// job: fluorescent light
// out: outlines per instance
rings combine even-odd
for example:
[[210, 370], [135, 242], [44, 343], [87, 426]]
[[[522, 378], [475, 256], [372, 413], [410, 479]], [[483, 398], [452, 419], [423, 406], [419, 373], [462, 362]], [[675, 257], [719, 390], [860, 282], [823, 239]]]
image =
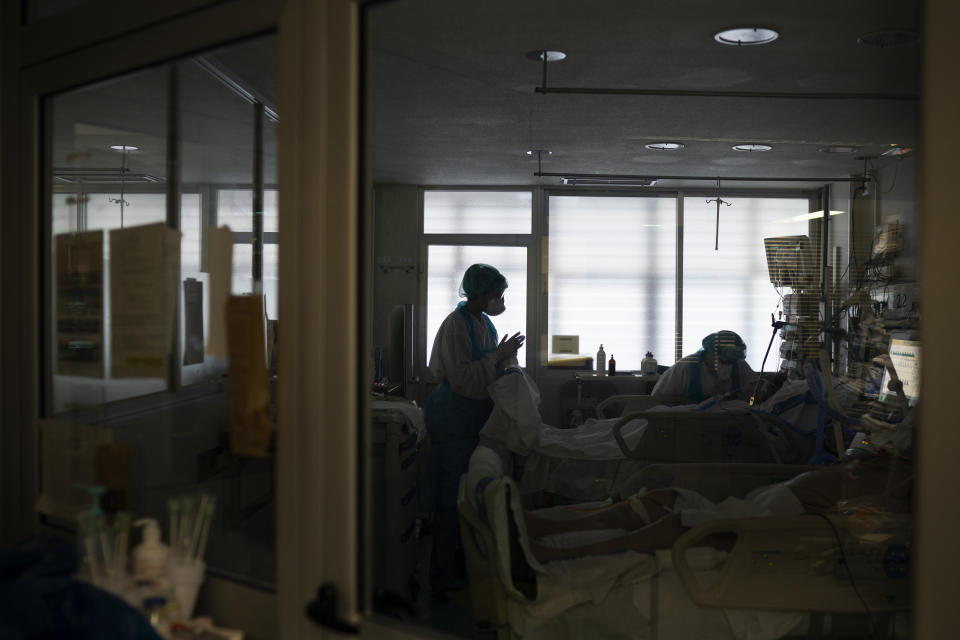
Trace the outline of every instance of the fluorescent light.
[[779, 33], [772, 29], [760, 27], [742, 27], [738, 28], [727, 29], [719, 32], [714, 35], [714, 39], [719, 43], [736, 46], [760, 45], [769, 43], [774, 41], [779, 37]]
[[110, 145], [110, 149], [117, 151], [135, 151], [139, 150], [139, 147], [130, 145], [124, 145]]
[[612, 186], [635, 187], [653, 187], [657, 182], [657, 178], [652, 178], [638, 177], [624, 178], [600, 176], [590, 177], [569, 177], [563, 176], [560, 181], [565, 185], [572, 186]]
[[898, 145], [891, 145], [890, 147], [881, 153], [881, 156], [885, 156], [887, 157], [891, 156], [898, 157], [904, 156], [912, 152], [914, 150], [911, 148]]
[[[786, 223], [803, 221], [808, 220], [823, 218], [823, 210], [801, 215], [775, 220], [772, 222], [777, 223]], [[838, 211], [830, 210], [830, 217], [847, 213], [844, 211]]]
[[859, 151], [859, 147], [848, 145], [832, 145], [819, 148], [818, 151], [823, 153], [840, 154], [855, 153]]

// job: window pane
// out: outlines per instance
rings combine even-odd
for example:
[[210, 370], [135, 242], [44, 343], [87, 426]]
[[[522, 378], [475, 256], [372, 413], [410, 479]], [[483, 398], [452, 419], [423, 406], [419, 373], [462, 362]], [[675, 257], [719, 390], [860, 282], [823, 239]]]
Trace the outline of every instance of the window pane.
[[279, 244], [265, 244], [263, 248], [263, 292], [265, 296], [265, 306], [268, 318], [272, 320], [278, 319], [278, 278]]
[[122, 199], [124, 203], [121, 209], [121, 195], [119, 191], [111, 193], [87, 193], [86, 210], [86, 230], [101, 229], [118, 229], [166, 221], [166, 195], [162, 193], [124, 193]]
[[[427, 326], [426, 357], [428, 362], [435, 336], [442, 322], [463, 298], [459, 297], [458, 292], [464, 272], [470, 265], [481, 262], [493, 265], [506, 277], [509, 286], [505, 293], [506, 312], [492, 319], [500, 337], [518, 332], [526, 333], [527, 247], [506, 247], [431, 245], [428, 250], [427, 309]], [[526, 366], [526, 352], [522, 347], [518, 353], [518, 361], [521, 366]]]
[[74, 231], [78, 230], [77, 223], [78, 197], [78, 193], [56, 193], [53, 198], [52, 219], [52, 230], [54, 234]]
[[196, 273], [201, 270], [201, 196], [197, 193], [183, 193], [181, 197], [180, 227], [182, 235], [181, 240], [181, 274]]
[[217, 191], [217, 226], [229, 226], [233, 232], [253, 232], [253, 192], [249, 189], [222, 189]]
[[278, 192], [274, 189], [264, 189], [264, 217], [263, 230], [265, 233], [270, 232], [276, 232], [279, 230], [278, 217]]
[[491, 191], [446, 191], [426, 190], [424, 194], [424, 233], [473, 234], [531, 234], [532, 204], [532, 195], [530, 191], [513, 192]]
[[672, 361], [675, 329], [675, 308], [676, 206], [674, 197], [608, 197], [554, 196], [549, 198], [548, 342], [553, 335], [579, 335], [581, 353], [593, 356], [602, 343], [608, 358], [615, 355], [619, 370], [638, 370], [648, 349], [664, 361]]
[[251, 244], [247, 243], [235, 243], [233, 246], [233, 271], [231, 292], [235, 295], [248, 294], [253, 293], [252, 262], [253, 264], [253, 249]]
[[[771, 283], [768, 275], [763, 239], [770, 236], [807, 235], [808, 221], [801, 218], [810, 211], [807, 198], [729, 198], [733, 205], [720, 210], [719, 249], [715, 250], [716, 203], [706, 203], [704, 197], [689, 197], [684, 199], [683, 354], [689, 354], [700, 348], [703, 337], [722, 328], [736, 331], [747, 343], [747, 361], [753, 369], [759, 371], [771, 335], [770, 314], [776, 313], [781, 293]], [[779, 336], [772, 345], [765, 370], [778, 369]]]

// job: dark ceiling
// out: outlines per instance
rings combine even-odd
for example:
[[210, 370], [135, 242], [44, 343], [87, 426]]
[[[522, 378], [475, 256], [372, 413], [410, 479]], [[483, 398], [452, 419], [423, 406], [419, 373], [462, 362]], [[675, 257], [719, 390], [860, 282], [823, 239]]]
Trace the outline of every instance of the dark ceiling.
[[[524, 154], [529, 149], [550, 149], [542, 161], [543, 172], [742, 177], [818, 178], [848, 176], [863, 171], [862, 156], [877, 156], [891, 145], [913, 146], [917, 136], [919, 44], [870, 47], [857, 42], [864, 34], [895, 29], [918, 32], [919, 19], [916, 2], [864, 0], [776, 2], [767, 0], [717, 1], [565, 0], [395, 0], [369, 9], [372, 174], [375, 182], [450, 185], [517, 184], [559, 184], [558, 178], [536, 178], [537, 160]], [[525, 54], [539, 49], [563, 50], [568, 58], [548, 65], [546, 86], [706, 93], [702, 95], [599, 95], [535, 93], [542, 81], [543, 65]], [[781, 34], [775, 42], [760, 46], [728, 46], [714, 42], [713, 34], [722, 29], [743, 26], [771, 27]], [[679, 141], [687, 146], [678, 152], [651, 151], [643, 145], [659, 141]], [[737, 152], [730, 148], [737, 143], [762, 143], [774, 146], [770, 152]], [[792, 97], [734, 97], [715, 94], [734, 92], [789, 93]], [[817, 151], [828, 145], [849, 145], [858, 150], [844, 155]], [[705, 185], [701, 182], [661, 180], [658, 187]], [[844, 94], [842, 99], [821, 94]]]
[[[703, 181], [670, 181], [663, 176], [805, 178], [811, 183], [738, 183], [747, 186], [819, 186], [820, 179], [862, 173], [864, 156], [876, 156], [893, 144], [913, 146], [917, 137], [919, 44], [879, 47], [858, 44], [859, 36], [888, 29], [918, 31], [917, 2], [905, 0], [706, 1], [574, 0], [392, 0], [367, 8], [369, 148], [373, 182], [442, 185], [558, 185], [557, 177], [536, 177], [537, 159], [524, 154], [529, 149], [550, 149], [542, 160], [542, 171], [660, 176], [659, 187], [711, 186]], [[169, 66], [163, 66], [58, 96], [53, 103], [54, 166], [65, 169], [119, 166], [120, 158], [110, 144], [133, 144], [141, 148], [128, 158], [130, 170], [165, 177]], [[252, 179], [253, 130], [251, 105], [194, 60], [180, 64], [182, 182], [249, 183]], [[265, 36], [210, 52], [202, 57], [232, 82], [272, 107], [276, 106], [276, 36]], [[542, 83], [543, 65], [526, 54], [541, 49], [564, 50], [568, 58], [548, 65], [546, 86], [672, 92], [676, 95], [543, 94], [534, 91]], [[724, 46], [713, 41], [715, 31], [746, 25], [776, 28], [780, 39], [763, 46]], [[265, 155], [267, 182], [275, 175], [275, 128], [268, 120]], [[682, 142], [686, 147], [677, 152], [651, 151], [643, 145], [659, 141]], [[748, 153], [731, 150], [738, 143], [769, 143], [773, 151]], [[856, 153], [828, 154], [817, 150], [830, 144], [857, 147]], [[786, 93], [793, 97], [735, 97], [730, 92]]]

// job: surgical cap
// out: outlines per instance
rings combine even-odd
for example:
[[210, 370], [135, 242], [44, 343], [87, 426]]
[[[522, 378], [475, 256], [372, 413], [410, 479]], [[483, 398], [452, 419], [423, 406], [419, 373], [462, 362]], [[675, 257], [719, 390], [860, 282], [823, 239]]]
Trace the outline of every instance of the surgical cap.
[[471, 299], [475, 298], [483, 294], [504, 289], [508, 286], [506, 278], [494, 267], [486, 264], [478, 263], [470, 266], [464, 274], [459, 290], [459, 296]]
[[723, 330], [706, 336], [702, 341], [702, 347], [705, 352], [717, 355], [719, 359], [726, 361], [731, 361], [744, 360], [746, 355], [746, 346], [740, 336], [734, 332], [727, 330]]

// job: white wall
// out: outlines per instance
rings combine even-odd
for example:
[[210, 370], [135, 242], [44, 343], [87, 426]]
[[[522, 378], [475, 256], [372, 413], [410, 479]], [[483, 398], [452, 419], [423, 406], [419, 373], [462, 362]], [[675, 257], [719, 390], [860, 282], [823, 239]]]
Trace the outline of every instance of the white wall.
[[[372, 346], [385, 348], [385, 370], [389, 371], [395, 368], [396, 363], [388, 362], [390, 351], [389, 323], [391, 311], [398, 305], [414, 303], [419, 314], [420, 276], [420, 247], [418, 213], [419, 209], [419, 187], [412, 185], [381, 185], [374, 188], [373, 227], [373, 311]], [[401, 258], [412, 260], [414, 269], [410, 270], [402, 268]], [[421, 353], [423, 349], [417, 345], [415, 353]]]

